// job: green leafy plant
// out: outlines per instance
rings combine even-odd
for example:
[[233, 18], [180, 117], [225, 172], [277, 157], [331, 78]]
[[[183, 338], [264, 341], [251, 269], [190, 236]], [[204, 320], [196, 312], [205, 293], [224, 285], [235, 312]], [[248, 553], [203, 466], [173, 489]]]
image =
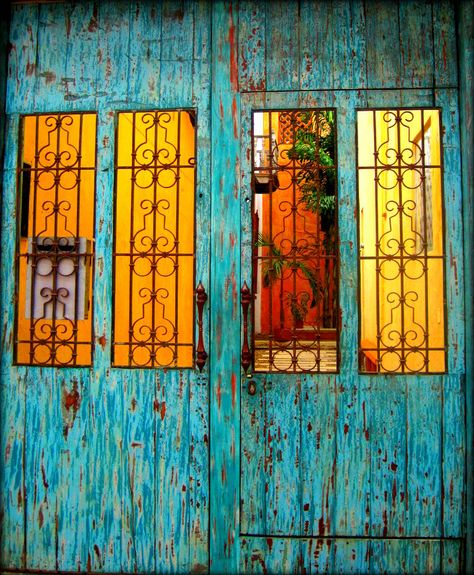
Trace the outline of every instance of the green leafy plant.
[[[312, 295], [311, 301], [309, 303], [309, 294], [306, 306], [314, 307], [320, 299], [323, 292], [321, 284], [314, 269], [305, 260], [300, 258], [307, 256], [308, 248], [296, 248], [293, 255], [284, 255], [278, 246], [264, 235], [259, 232], [255, 246], [268, 248], [269, 252], [269, 257], [264, 259], [262, 266], [262, 281], [264, 287], [270, 287], [274, 282], [282, 277], [285, 270], [298, 270], [305, 279], [307, 279], [311, 289]], [[288, 294], [293, 298], [294, 304], [298, 303], [294, 294]]]
[[305, 319], [308, 312], [310, 296], [307, 292], [303, 292], [298, 296], [292, 293], [287, 293], [287, 302], [290, 310], [295, 322], [304, 322]]
[[296, 129], [294, 146], [288, 152], [290, 158], [296, 160], [300, 163], [301, 169], [297, 177], [297, 181], [301, 194], [300, 200], [309, 211], [320, 214], [322, 227], [327, 230], [333, 225], [336, 205], [335, 189], [336, 185], [334, 124], [334, 111], [323, 111], [318, 113], [310, 112], [302, 115], [302, 120], [306, 123], [306, 127]]

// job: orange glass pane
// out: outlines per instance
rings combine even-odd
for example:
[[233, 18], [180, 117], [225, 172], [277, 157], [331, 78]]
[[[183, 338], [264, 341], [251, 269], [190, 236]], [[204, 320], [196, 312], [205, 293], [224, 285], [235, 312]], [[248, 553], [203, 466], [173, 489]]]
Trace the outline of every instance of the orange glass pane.
[[193, 111], [148, 111], [119, 113], [118, 120], [116, 188], [115, 207], [114, 310], [113, 363], [118, 366], [141, 367], [193, 367], [194, 329], [195, 140], [195, 116]]

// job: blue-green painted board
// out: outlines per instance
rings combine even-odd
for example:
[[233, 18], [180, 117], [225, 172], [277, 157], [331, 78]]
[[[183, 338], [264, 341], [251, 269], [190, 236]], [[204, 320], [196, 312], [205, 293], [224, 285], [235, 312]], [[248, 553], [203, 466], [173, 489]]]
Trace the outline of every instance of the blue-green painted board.
[[238, 30], [239, 44], [239, 87], [242, 92], [264, 90], [266, 74], [265, 43], [265, 4], [258, 0], [244, 0], [239, 3], [239, 26]]
[[[472, 95], [474, 88], [473, 76], [474, 64], [474, 6], [472, 2], [461, 2], [459, 7], [458, 17], [460, 25], [458, 29], [459, 53], [460, 121], [461, 125], [460, 134], [462, 162], [462, 176], [464, 233], [465, 291], [466, 351], [466, 377], [464, 387], [466, 399], [466, 466], [467, 470], [474, 468], [474, 431], [473, 427], [474, 399], [473, 381], [474, 361], [474, 304], [472, 296], [472, 287], [474, 283], [474, 231], [471, 224], [474, 219], [474, 141]], [[465, 556], [466, 572], [474, 571], [474, 479], [471, 472], [467, 477], [467, 488], [465, 521], [466, 543]]]
[[415, 87], [431, 86], [433, 82], [433, 77], [435, 66], [433, 59], [434, 54], [433, 45], [433, 20], [436, 7], [423, 0], [405, 0], [399, 3], [400, 43], [401, 71], [401, 85]]
[[160, 62], [162, 45], [161, 22], [162, 15], [160, 5], [153, 3], [146, 3], [135, 1], [130, 4], [130, 36], [136, 40], [130, 43], [129, 52], [129, 62], [128, 91], [129, 103], [138, 107], [146, 107], [151, 101], [158, 102], [160, 90]]
[[91, 1], [69, 4], [65, 5], [65, 21], [64, 25], [66, 30], [65, 65], [64, 76], [60, 78], [61, 88], [65, 103], [70, 110], [94, 110], [96, 106], [97, 78], [97, 61], [99, 45], [99, 36], [97, 22], [97, 4]]
[[17, 111], [21, 108], [26, 111], [33, 111], [35, 107], [36, 61], [37, 50], [38, 20], [39, 6], [34, 4], [12, 6], [12, 16], [10, 28], [10, 43], [8, 55], [8, 67], [6, 109], [7, 114]]
[[333, 71], [334, 83], [334, 88], [365, 88], [367, 81], [367, 51], [366, 44], [372, 43], [372, 38], [366, 36], [366, 15], [369, 10], [360, 2], [349, 2], [342, 0], [333, 0], [332, 20], [335, 26], [335, 33], [332, 38]]
[[237, 44], [236, 26], [238, 21], [237, 6], [232, 2], [212, 2], [212, 58], [211, 141], [212, 165], [211, 188], [211, 236], [210, 331], [212, 338], [210, 347], [210, 571], [217, 573], [238, 571], [239, 456], [240, 450], [238, 408], [240, 401], [240, 294], [241, 282], [240, 267], [238, 263], [240, 227], [239, 217], [240, 209], [239, 197], [240, 173], [239, 165], [240, 145], [240, 98], [238, 93]]
[[366, 17], [367, 51], [367, 86], [371, 88], [392, 88], [400, 86], [401, 69], [400, 28], [398, 9], [398, 2], [385, 2], [381, 0], [373, 0], [367, 4]]
[[328, 89], [333, 88], [334, 78], [333, 54], [336, 24], [332, 1], [315, 3], [311, 0], [302, 0], [300, 7], [300, 90], [315, 89], [321, 87]]
[[402, 378], [373, 378], [371, 386], [370, 420], [371, 448], [370, 477], [371, 484], [370, 517], [370, 535], [378, 537], [398, 537], [406, 535], [407, 485], [407, 439], [404, 422], [406, 421], [407, 382]]

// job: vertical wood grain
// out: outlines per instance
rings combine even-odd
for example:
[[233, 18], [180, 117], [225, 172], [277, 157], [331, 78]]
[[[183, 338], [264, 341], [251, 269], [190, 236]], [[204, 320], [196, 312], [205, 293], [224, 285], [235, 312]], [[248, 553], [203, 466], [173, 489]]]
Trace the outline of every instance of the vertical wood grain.
[[187, 105], [190, 105], [192, 96], [192, 71], [194, 22], [193, 3], [189, 1], [164, 0], [161, 4], [162, 13], [161, 20], [161, 46], [160, 69], [160, 105], [165, 108]]
[[98, 38], [99, 38], [97, 22], [97, 4], [91, 1], [81, 2], [82, 3], [67, 4], [65, 8], [65, 20], [64, 25], [66, 29], [65, 62], [65, 68], [63, 76], [59, 80], [64, 100], [69, 109], [82, 111], [95, 109], [96, 99], [96, 94], [99, 88], [97, 83], [96, 70], [96, 65], [99, 46]]
[[153, 108], [158, 105], [160, 93], [160, 71], [162, 40], [161, 8], [160, 4], [136, 0], [131, 2], [130, 13], [130, 37], [134, 40], [130, 42], [129, 55], [129, 64], [128, 97], [130, 104], [137, 106], [147, 106]]
[[58, 438], [62, 436], [59, 387], [55, 372], [51, 370], [43, 370], [40, 378], [38, 373], [41, 368], [30, 368], [25, 382], [26, 386], [25, 466], [26, 474], [27, 510], [26, 518], [28, 526], [26, 541], [26, 564], [28, 569], [51, 570], [57, 569], [58, 540], [57, 525], [57, 512], [59, 479], [57, 462], [59, 461], [59, 443]]
[[[457, 15], [459, 48], [460, 116], [460, 137], [462, 153], [462, 176], [464, 233], [463, 237], [464, 245], [464, 256], [466, 276], [465, 283], [466, 359], [466, 378], [465, 385], [466, 407], [466, 468], [472, 470], [474, 466], [474, 431], [473, 427], [474, 413], [474, 391], [473, 384], [474, 362], [474, 304], [472, 296], [472, 288], [474, 284], [474, 236], [472, 225], [474, 218], [474, 140], [472, 96], [474, 88], [473, 76], [474, 64], [474, 48], [473, 44], [474, 30], [474, 7], [472, 2], [461, 2], [458, 7]], [[467, 475], [467, 490], [465, 519], [466, 539], [465, 562], [467, 571], [474, 571], [474, 480], [472, 473]]]
[[366, 27], [364, 6], [362, 2], [350, 2], [343, 0], [333, 0], [333, 17], [336, 24], [333, 40], [333, 75], [335, 88], [362, 88], [366, 87], [367, 74], [366, 67], [367, 54], [366, 42], [371, 43], [373, 38], [366, 40]]
[[370, 0], [366, 5], [367, 60], [367, 88], [392, 88], [400, 86], [400, 36], [401, 32], [398, 11], [398, 2], [387, 2], [383, 0]]
[[244, 0], [239, 3], [239, 28], [238, 32], [239, 42], [239, 87], [242, 92], [265, 90], [266, 85], [265, 32], [265, 4], [257, 0]]
[[89, 395], [89, 370], [81, 369], [70, 369], [59, 373], [57, 378], [59, 396], [57, 400], [61, 415], [58, 423], [62, 431], [53, 437], [59, 447], [58, 459], [52, 464], [58, 466], [57, 509], [57, 568], [66, 571], [78, 571], [86, 569], [88, 541], [87, 519], [88, 513], [87, 482], [87, 466]]
[[212, 97], [211, 105], [212, 121], [211, 149], [212, 157], [211, 250], [212, 255], [211, 278], [211, 331], [215, 342], [211, 345], [210, 364], [210, 453], [210, 542], [211, 572], [236, 571], [238, 567], [238, 509], [239, 467], [238, 456], [240, 451], [238, 407], [240, 402], [240, 388], [237, 384], [240, 377], [240, 310], [239, 297], [241, 282], [238, 260], [239, 216], [240, 207], [239, 198], [240, 168], [239, 164], [240, 100], [238, 93], [237, 42], [238, 15], [235, 3], [219, 1], [212, 4]]
[[335, 18], [332, 0], [321, 2], [314, 2], [310, 0], [302, 0], [300, 10], [300, 90], [317, 89], [333, 89], [334, 81], [335, 62], [334, 53], [334, 40], [339, 24]]
[[299, 18], [299, 2], [286, 2], [282, 0], [274, 0], [265, 4], [266, 13], [265, 20], [266, 62], [266, 89], [270, 91], [275, 90], [297, 90], [299, 86], [299, 30], [298, 26]]
[[436, 10], [436, 6], [432, 7], [431, 3], [420, 0], [404, 0], [399, 3], [400, 41], [401, 71], [400, 81], [402, 86], [415, 88], [433, 85], [434, 74], [433, 49], [433, 14]]
[[8, 67], [6, 109], [7, 114], [13, 113], [20, 107], [24, 107], [25, 111], [31, 111], [35, 109], [35, 89], [37, 69], [37, 60], [38, 24], [39, 6], [34, 4], [20, 5], [12, 7], [10, 31], [10, 42], [8, 54]]
[[[455, 64], [457, 60], [457, 41], [456, 24], [455, 3], [450, 0], [439, 0], [432, 3], [433, 9], [433, 44], [434, 78], [436, 87], [454, 87], [458, 85], [458, 66]], [[462, 49], [459, 52], [462, 59]], [[463, 22], [462, 17], [459, 21]]]
[[16, 168], [18, 148], [19, 118], [16, 114], [6, 117], [5, 157], [3, 169], [3, 181], [1, 211], [2, 231], [2, 253], [0, 274], [1, 312], [2, 321], [0, 365], [0, 451], [1, 455], [0, 476], [0, 532], [1, 536], [0, 565], [6, 568], [25, 567], [26, 498], [25, 483], [25, 431], [26, 379], [24, 370], [12, 368], [14, 333], [14, 301], [15, 285], [14, 260], [16, 236], [16, 211]]
[[336, 378], [332, 376], [323, 376], [316, 378], [307, 376], [303, 378], [301, 393], [301, 453], [300, 457], [301, 475], [301, 499], [300, 503], [301, 513], [301, 535], [327, 535], [333, 531], [334, 508], [337, 497], [335, 486], [336, 470], [336, 418], [337, 413], [336, 396]]

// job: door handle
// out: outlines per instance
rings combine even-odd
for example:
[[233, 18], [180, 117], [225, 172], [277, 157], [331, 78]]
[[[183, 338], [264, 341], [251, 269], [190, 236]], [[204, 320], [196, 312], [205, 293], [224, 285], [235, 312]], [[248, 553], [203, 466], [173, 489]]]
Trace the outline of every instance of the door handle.
[[241, 356], [241, 365], [245, 373], [248, 369], [252, 362], [252, 354], [249, 347], [248, 334], [248, 311], [250, 304], [252, 300], [252, 294], [245, 280], [241, 290], [241, 301], [243, 316], [243, 338]]
[[208, 298], [204, 287], [200, 281], [196, 289], [196, 300], [198, 315], [197, 323], [198, 325], [198, 343], [196, 357], [196, 363], [198, 367], [200, 372], [202, 372], [208, 356], [207, 352], [205, 350], [203, 332], [203, 309], [204, 305]]

